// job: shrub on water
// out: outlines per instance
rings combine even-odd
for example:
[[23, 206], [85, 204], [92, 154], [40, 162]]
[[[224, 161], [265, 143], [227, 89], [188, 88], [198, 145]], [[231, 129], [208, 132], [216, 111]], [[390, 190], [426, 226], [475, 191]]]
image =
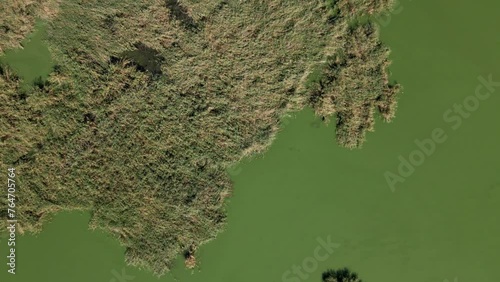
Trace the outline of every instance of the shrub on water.
[[358, 277], [357, 273], [353, 272], [352, 272], [347, 268], [340, 268], [342, 269], [334, 270], [330, 269], [323, 273], [322, 277], [323, 281], [324, 282], [362, 282], [362, 280], [358, 278]]

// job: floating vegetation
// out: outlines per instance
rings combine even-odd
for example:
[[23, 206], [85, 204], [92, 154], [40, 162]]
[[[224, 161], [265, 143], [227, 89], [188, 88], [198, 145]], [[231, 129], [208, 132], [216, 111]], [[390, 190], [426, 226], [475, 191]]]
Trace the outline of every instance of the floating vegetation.
[[[393, 117], [398, 86], [389, 84], [387, 75], [388, 49], [380, 43], [376, 26], [369, 23], [352, 24], [359, 17], [389, 9], [391, 0], [327, 1], [278, 0], [172, 1], [63, 1], [47, 0], [42, 2], [51, 7], [58, 4], [58, 13], [49, 19], [47, 39], [56, 66], [46, 82], [36, 81], [37, 87], [21, 90], [21, 80], [7, 67], [0, 68], [0, 170], [13, 166], [23, 172], [22, 185], [31, 189], [19, 189], [18, 221], [24, 231], [37, 232], [51, 213], [61, 210], [83, 209], [92, 211], [90, 226], [112, 233], [126, 248], [126, 260], [129, 264], [147, 268], [160, 275], [168, 271], [174, 260], [184, 252], [187, 267], [194, 266], [197, 247], [215, 237], [226, 226], [225, 199], [230, 196], [232, 185], [227, 169], [241, 159], [266, 150], [278, 131], [281, 118], [291, 111], [311, 105], [322, 120], [335, 119], [338, 143], [349, 148], [361, 147], [367, 131], [373, 130], [375, 114], [378, 110], [387, 121]], [[0, 48], [16, 46], [21, 30], [15, 34], [0, 27]], [[24, 11], [9, 12], [11, 22], [31, 21]], [[192, 32], [199, 29], [192, 15], [200, 15], [204, 32]], [[0, 200], [0, 210], [5, 210], [6, 198]], [[167, 64], [168, 76], [162, 74]], [[38, 3], [36, 11], [44, 11]]]
[[390, 84], [387, 72], [389, 49], [383, 46], [378, 39], [378, 33], [374, 24], [367, 22], [348, 29], [345, 44], [333, 54], [328, 56], [322, 72], [316, 70], [312, 73], [313, 77], [309, 79], [309, 88], [313, 90], [309, 100], [318, 115], [327, 117], [336, 116], [337, 140], [341, 145], [350, 148], [360, 147], [365, 139], [366, 131], [374, 131], [374, 112], [377, 108], [387, 122], [395, 116], [396, 102], [395, 96], [399, 91], [399, 86], [395, 84]]

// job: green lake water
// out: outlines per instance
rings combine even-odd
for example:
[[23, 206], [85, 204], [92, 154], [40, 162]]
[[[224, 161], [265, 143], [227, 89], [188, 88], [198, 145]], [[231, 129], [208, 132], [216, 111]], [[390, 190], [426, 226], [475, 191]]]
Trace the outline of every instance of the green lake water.
[[[396, 118], [392, 124], [377, 123], [375, 133], [369, 134], [363, 149], [351, 151], [335, 146], [333, 127], [324, 125], [307, 109], [286, 120], [283, 129], [269, 150], [264, 155], [242, 163], [232, 171], [235, 188], [233, 197], [228, 201], [228, 228], [215, 240], [200, 248], [197, 258], [200, 264], [195, 270], [184, 270], [181, 259], [171, 273], [160, 279], [154, 278], [148, 272], [125, 266], [122, 246], [101, 232], [87, 230], [88, 215], [80, 213], [63, 213], [56, 216], [38, 236], [23, 236], [18, 239], [18, 275], [8, 275], [6, 265], [0, 273], [0, 281], [148, 282], [152, 281], [173, 282], [227, 282], [321, 281], [321, 273], [327, 269], [347, 266], [359, 273], [364, 282], [495, 282], [500, 281], [500, 216], [500, 111], [500, 86], [477, 88], [482, 84], [478, 77], [500, 82], [500, 40], [498, 11], [500, 2], [487, 0], [463, 3], [454, 1], [408, 0], [401, 2], [398, 14], [385, 23], [381, 34], [382, 40], [392, 48], [392, 77], [404, 86]], [[415, 141], [433, 138], [433, 131], [440, 132], [439, 143], [404, 180], [391, 188], [384, 175], [389, 171], [397, 175], [401, 157], [407, 160], [420, 154]], [[459, 115], [447, 111], [465, 100], [469, 103], [459, 124]], [[481, 95], [491, 94], [475, 106], [473, 97], [477, 89]], [[321, 241], [332, 241], [331, 253], [324, 251]], [[6, 245], [3, 239], [0, 245], [0, 252], [6, 255]], [[299, 274], [294, 266], [301, 267]]]
[[36, 78], [40, 77], [44, 79], [48, 76], [52, 69], [53, 65], [50, 53], [47, 47], [44, 43], [44, 38], [46, 35], [46, 25], [41, 21], [36, 24], [34, 32], [26, 37], [21, 44], [24, 48], [18, 49], [8, 50], [3, 57], [0, 58], [0, 62], [7, 64], [17, 73], [19, 74], [27, 85], [33, 82]]

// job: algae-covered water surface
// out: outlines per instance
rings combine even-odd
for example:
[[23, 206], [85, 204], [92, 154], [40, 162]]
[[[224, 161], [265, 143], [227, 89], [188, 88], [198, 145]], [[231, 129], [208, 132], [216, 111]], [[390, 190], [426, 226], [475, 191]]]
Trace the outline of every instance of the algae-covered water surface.
[[38, 21], [35, 27], [35, 31], [26, 38], [21, 44], [24, 48], [20, 49], [8, 50], [3, 57], [0, 58], [0, 61], [10, 66], [15, 72], [21, 76], [26, 85], [33, 83], [37, 79], [45, 79], [49, 74], [52, 71], [53, 65], [50, 52], [44, 43], [44, 39], [46, 35], [46, 24], [41, 21]]

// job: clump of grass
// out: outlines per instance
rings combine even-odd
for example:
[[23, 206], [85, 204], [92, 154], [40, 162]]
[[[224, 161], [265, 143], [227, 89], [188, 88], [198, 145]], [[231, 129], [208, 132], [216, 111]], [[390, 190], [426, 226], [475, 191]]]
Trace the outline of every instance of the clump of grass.
[[[394, 114], [397, 85], [390, 85], [386, 74], [388, 49], [378, 41], [376, 27], [368, 23], [355, 26], [349, 25], [355, 18], [387, 9], [390, 1], [307, 1], [297, 0], [203, 1], [187, 0], [173, 3], [162, 0], [132, 1], [69, 1], [60, 2], [59, 13], [50, 21], [47, 41], [57, 66], [45, 83], [26, 89], [22, 100], [19, 96], [21, 81], [9, 68], [3, 67], [0, 76], [0, 118], [1, 170], [14, 165], [22, 173], [19, 185], [30, 188], [19, 190], [19, 219], [21, 231], [38, 232], [47, 216], [58, 210], [86, 209], [92, 212], [90, 227], [103, 229], [117, 237], [126, 248], [126, 259], [129, 264], [145, 267], [159, 275], [167, 271], [176, 257], [188, 250], [188, 265], [192, 266], [197, 248], [214, 237], [224, 228], [226, 217], [223, 201], [231, 194], [232, 184], [225, 169], [245, 157], [265, 151], [279, 129], [280, 119], [289, 112], [310, 105], [327, 121], [330, 116], [337, 120], [337, 139], [341, 145], [352, 148], [361, 146], [367, 130], [373, 130], [373, 116], [377, 108], [388, 121]], [[196, 33], [179, 23], [187, 14], [196, 22], [203, 22], [203, 28]], [[335, 21], [331, 22], [331, 9], [338, 10]], [[6, 206], [5, 197], [0, 199], [0, 211]], [[118, 53], [118, 60], [109, 60]]]
[[340, 14], [340, 9], [338, 5], [339, 0], [326, 0], [326, 6], [328, 10], [328, 20], [330, 24], [334, 24], [337, 19], [339, 18]]
[[336, 117], [337, 143], [349, 148], [359, 148], [365, 140], [366, 132], [374, 130], [374, 112], [378, 109], [384, 120], [389, 121], [394, 117], [396, 106], [396, 95], [399, 91], [399, 85], [389, 83], [387, 68], [390, 63], [388, 59], [389, 49], [383, 46], [379, 40], [377, 27], [369, 21], [365, 22], [360, 21], [355, 25], [348, 25], [346, 29], [346, 38], [342, 47], [337, 49], [332, 55], [327, 56], [323, 76], [313, 89], [309, 100], [318, 115], [326, 117]]

